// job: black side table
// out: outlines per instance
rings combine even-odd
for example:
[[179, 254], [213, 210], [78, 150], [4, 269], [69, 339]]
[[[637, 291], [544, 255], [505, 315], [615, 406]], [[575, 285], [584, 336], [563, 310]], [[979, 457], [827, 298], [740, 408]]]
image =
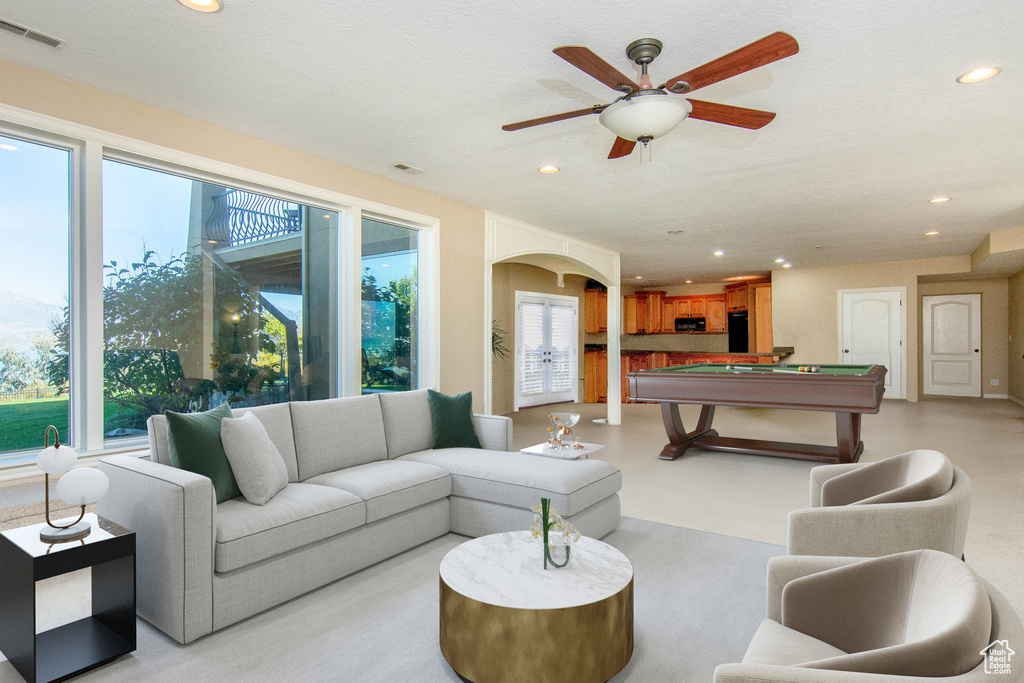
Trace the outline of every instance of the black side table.
[[[91, 513], [84, 516], [93, 525], [90, 535], [80, 541], [52, 544], [39, 541], [40, 524], [0, 532], [0, 634], [0, 650], [28, 683], [39, 683], [61, 680], [112, 660], [136, 649], [135, 533]], [[92, 616], [36, 634], [35, 582], [81, 569], [92, 567]]]

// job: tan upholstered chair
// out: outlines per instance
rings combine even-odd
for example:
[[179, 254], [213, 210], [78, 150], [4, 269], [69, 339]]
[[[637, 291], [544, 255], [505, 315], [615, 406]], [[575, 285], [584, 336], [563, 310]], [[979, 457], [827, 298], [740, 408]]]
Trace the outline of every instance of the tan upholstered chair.
[[964, 472], [951, 464], [944, 454], [930, 450], [915, 450], [877, 462], [822, 466], [810, 470], [810, 508], [792, 511], [789, 516], [788, 551], [791, 555], [824, 555], [862, 557], [875, 557], [916, 549], [934, 549], [962, 558], [971, 503], [971, 482]]
[[1010, 646], [1024, 642], [1024, 628], [1004, 597], [962, 562], [946, 553], [922, 550], [869, 559], [807, 556], [772, 558], [768, 567], [767, 617], [754, 636], [742, 663], [721, 665], [715, 670], [714, 683], [905, 683], [931, 681], [950, 683], [1010, 683], [1021, 679], [1024, 658], [1011, 657], [1009, 674], [987, 674], [982, 653], [994, 640], [1007, 640]]

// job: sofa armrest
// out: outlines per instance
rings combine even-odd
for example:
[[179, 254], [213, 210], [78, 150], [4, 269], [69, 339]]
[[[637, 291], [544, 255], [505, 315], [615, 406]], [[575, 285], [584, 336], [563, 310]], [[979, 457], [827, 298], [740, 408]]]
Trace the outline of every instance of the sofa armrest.
[[810, 507], [821, 507], [821, 492], [825, 481], [850, 471], [858, 469], [868, 463], [846, 463], [848, 464], [825, 465], [812, 468], [810, 472]]
[[839, 555], [865, 557], [874, 557], [916, 549], [933, 549], [960, 557], [963, 551], [963, 542], [960, 538], [959, 529], [966, 526], [966, 517], [969, 513], [969, 500], [965, 507], [943, 497], [926, 501], [798, 509], [790, 512], [788, 518], [788, 555]]
[[512, 451], [512, 421], [509, 417], [499, 416], [474, 414], [474, 426], [482, 447], [489, 450], [504, 451]]
[[216, 501], [212, 484], [208, 477], [132, 456], [118, 455], [100, 459], [99, 468], [110, 480], [109, 492], [98, 502], [98, 514], [135, 532], [136, 540], [137, 611], [139, 615], [181, 643], [187, 643], [213, 631], [213, 599], [212, 590], [216, 513]]
[[767, 572], [766, 605], [766, 618], [782, 623], [782, 595], [785, 585], [792, 580], [813, 574], [862, 561], [867, 558], [859, 557], [776, 556], [769, 560]]

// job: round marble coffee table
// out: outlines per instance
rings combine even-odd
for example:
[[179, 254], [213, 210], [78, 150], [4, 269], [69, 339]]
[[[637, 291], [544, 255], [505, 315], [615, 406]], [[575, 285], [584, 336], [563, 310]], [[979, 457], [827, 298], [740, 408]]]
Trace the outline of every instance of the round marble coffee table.
[[609, 680], [627, 664], [633, 652], [633, 566], [620, 551], [598, 540], [583, 538], [573, 547], [567, 567], [544, 570], [542, 544], [527, 531], [494, 534], [468, 541], [450, 551], [440, 564], [440, 647], [443, 655], [458, 675], [475, 683], [516, 681], [602, 683]]

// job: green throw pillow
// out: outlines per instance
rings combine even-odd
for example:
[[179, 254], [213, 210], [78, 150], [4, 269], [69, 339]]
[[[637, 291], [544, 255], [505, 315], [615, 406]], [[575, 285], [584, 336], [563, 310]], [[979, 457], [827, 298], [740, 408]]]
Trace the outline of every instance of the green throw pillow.
[[228, 403], [206, 412], [188, 414], [166, 411], [169, 460], [174, 467], [202, 475], [211, 479], [218, 503], [240, 496], [241, 492], [237, 484], [221, 441], [221, 423], [224, 418], [232, 418], [232, 413]]
[[482, 448], [474, 428], [472, 408], [472, 396], [471, 392], [450, 396], [428, 389], [428, 399], [431, 410], [434, 438], [433, 448], [452, 448], [457, 447]]

